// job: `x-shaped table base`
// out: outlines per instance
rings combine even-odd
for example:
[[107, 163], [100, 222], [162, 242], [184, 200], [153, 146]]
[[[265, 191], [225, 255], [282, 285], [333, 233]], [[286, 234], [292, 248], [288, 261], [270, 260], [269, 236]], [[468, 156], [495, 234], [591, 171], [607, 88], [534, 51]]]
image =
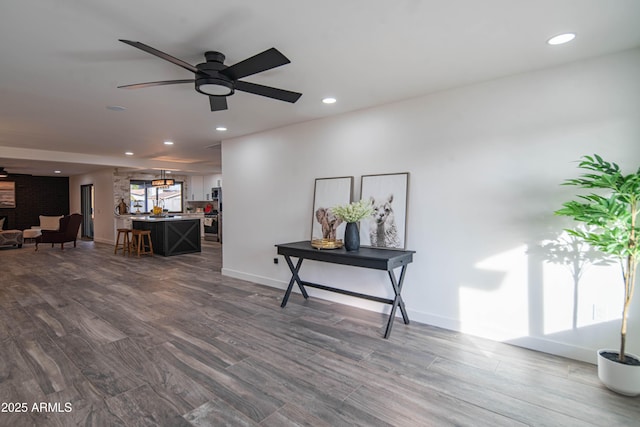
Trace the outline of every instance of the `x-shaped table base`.
[[[311, 287], [392, 305], [383, 338], [389, 338], [397, 309], [399, 308], [405, 325], [410, 323], [406, 308], [401, 294], [407, 266], [412, 260], [413, 251], [400, 251], [369, 249], [357, 253], [310, 250], [302, 244], [307, 242], [298, 242], [290, 244], [277, 245], [279, 254], [283, 255], [292, 275], [280, 306], [285, 307], [296, 283], [305, 300], [309, 297], [305, 287]], [[304, 258], [314, 260], [383, 270], [387, 271], [394, 293], [393, 299], [379, 297], [301, 280], [300, 271]], [[401, 267], [399, 279], [395, 274], [394, 269]], [[299, 258], [294, 266], [291, 257]], [[375, 257], [370, 256], [372, 253]]]

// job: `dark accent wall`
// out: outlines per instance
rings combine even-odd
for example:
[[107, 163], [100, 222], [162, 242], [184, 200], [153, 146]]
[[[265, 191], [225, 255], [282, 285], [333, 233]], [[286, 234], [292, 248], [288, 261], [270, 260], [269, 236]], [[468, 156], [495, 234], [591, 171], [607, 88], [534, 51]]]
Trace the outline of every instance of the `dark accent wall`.
[[65, 177], [50, 177], [23, 175], [11, 175], [7, 178], [0, 178], [3, 181], [15, 181], [15, 189], [16, 208], [0, 208], [0, 216], [7, 216], [7, 224], [5, 228], [22, 230], [39, 224], [39, 215], [69, 215], [69, 179]]

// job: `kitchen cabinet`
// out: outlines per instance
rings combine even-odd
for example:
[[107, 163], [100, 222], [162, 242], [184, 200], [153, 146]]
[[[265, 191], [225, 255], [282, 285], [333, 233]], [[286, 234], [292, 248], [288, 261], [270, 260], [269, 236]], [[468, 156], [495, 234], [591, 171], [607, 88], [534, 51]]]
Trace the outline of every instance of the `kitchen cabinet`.
[[189, 182], [189, 196], [188, 200], [193, 201], [202, 201], [207, 200], [205, 191], [204, 182], [204, 176], [191, 176]]
[[189, 187], [187, 201], [211, 201], [212, 199], [211, 192], [213, 187], [220, 187], [219, 183], [221, 180], [221, 174], [210, 174], [212, 175], [198, 176], [190, 176], [188, 183]]
[[144, 230], [151, 230], [151, 240], [153, 247], [155, 253], [165, 256], [170, 256], [196, 252], [201, 252], [200, 219], [196, 218], [184, 218], [180, 216], [160, 218], [147, 217], [136, 218], [132, 220], [133, 229]]

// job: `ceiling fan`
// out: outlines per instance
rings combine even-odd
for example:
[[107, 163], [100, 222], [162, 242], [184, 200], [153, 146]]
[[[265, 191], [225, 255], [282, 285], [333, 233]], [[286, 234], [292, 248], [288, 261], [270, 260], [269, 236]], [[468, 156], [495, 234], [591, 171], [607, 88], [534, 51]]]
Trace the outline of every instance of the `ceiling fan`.
[[290, 63], [289, 59], [276, 49], [272, 48], [246, 59], [231, 66], [224, 65], [225, 55], [219, 52], [209, 51], [204, 54], [206, 62], [194, 66], [170, 55], [140, 42], [120, 39], [120, 41], [170, 62], [194, 73], [195, 79], [173, 80], [150, 82], [118, 86], [118, 88], [134, 89], [157, 86], [187, 83], [195, 83], [196, 91], [209, 96], [211, 111], [219, 111], [228, 109], [226, 97], [231, 95], [237, 90], [291, 103], [295, 103], [302, 94], [290, 91], [243, 81], [239, 79]]

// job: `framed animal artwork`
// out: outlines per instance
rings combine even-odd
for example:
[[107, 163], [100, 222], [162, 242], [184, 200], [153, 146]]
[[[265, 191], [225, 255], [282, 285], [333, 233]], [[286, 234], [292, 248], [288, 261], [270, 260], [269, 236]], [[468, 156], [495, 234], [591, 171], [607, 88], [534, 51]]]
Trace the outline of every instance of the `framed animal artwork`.
[[311, 240], [320, 239], [324, 239], [343, 240], [346, 224], [336, 218], [331, 210], [332, 206], [349, 204], [351, 202], [353, 186], [353, 176], [349, 177], [321, 178], [315, 178], [314, 197], [312, 219], [312, 233]]
[[361, 245], [377, 248], [405, 249], [409, 173], [395, 173], [391, 174], [369, 175], [361, 176], [361, 199], [371, 203], [374, 213], [371, 217], [360, 222], [360, 237]]

